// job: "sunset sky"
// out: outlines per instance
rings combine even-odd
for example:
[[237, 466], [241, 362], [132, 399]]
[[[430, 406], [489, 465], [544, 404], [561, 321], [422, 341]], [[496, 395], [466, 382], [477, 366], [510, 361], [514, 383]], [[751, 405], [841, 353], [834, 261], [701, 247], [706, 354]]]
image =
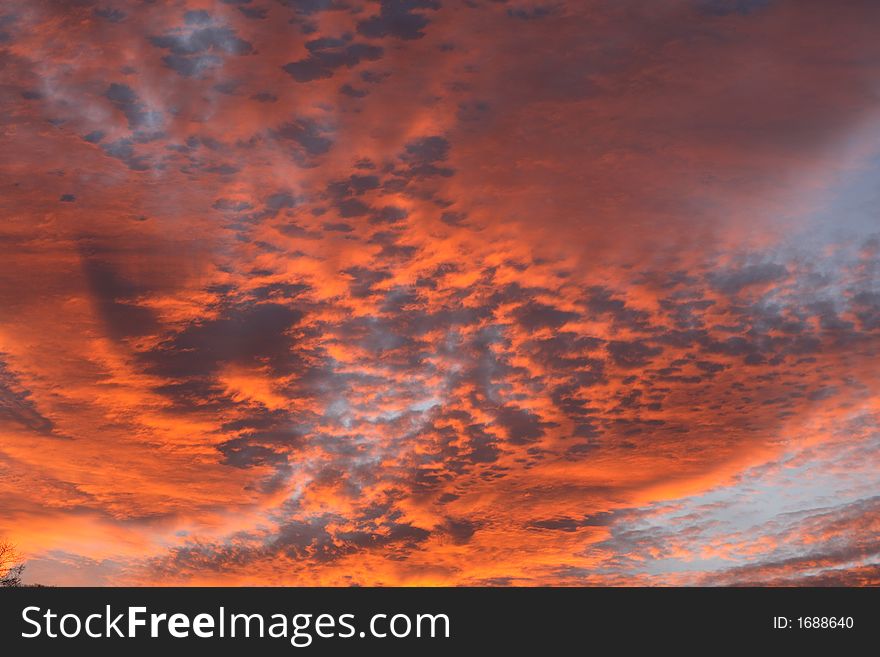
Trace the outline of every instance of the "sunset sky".
[[11, 0], [0, 4], [0, 531], [26, 558], [25, 582], [60, 585], [577, 585], [880, 584], [880, 3], [870, 0], [372, 0], [68, 1]]

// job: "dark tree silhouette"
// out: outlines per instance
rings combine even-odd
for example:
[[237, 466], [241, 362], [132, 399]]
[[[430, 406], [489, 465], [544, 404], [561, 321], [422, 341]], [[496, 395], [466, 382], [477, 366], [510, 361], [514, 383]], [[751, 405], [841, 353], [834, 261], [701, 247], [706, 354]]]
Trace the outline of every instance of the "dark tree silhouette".
[[8, 542], [0, 540], [0, 586], [5, 587], [15, 587], [21, 585], [21, 576], [24, 569], [24, 566], [19, 555], [12, 544]]

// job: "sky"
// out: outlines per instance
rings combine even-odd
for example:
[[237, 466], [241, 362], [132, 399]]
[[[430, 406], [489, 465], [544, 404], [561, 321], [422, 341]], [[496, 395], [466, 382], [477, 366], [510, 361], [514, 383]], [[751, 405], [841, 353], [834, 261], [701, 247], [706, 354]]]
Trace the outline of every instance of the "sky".
[[11, 0], [0, 11], [0, 530], [26, 558], [25, 582], [57, 585], [880, 585], [880, 39], [880, 4], [869, 0], [615, 0], [245, 0], [149, 2]]

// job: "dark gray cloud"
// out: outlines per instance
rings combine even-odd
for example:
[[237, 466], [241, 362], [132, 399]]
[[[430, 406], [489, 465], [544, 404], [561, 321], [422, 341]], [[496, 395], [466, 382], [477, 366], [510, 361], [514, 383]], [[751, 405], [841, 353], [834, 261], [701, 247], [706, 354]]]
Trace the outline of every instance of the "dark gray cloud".
[[249, 202], [241, 200], [236, 200], [224, 198], [219, 198], [213, 203], [212, 207], [217, 210], [233, 212], [243, 212], [252, 209], [253, 207]]
[[562, 7], [561, 3], [538, 5], [528, 6], [512, 7], [507, 10], [508, 16], [523, 20], [536, 20], [549, 17], [559, 12]]
[[289, 192], [283, 191], [269, 195], [264, 202], [266, 209], [276, 212], [282, 209], [296, 207], [299, 202], [297, 198]]
[[351, 294], [357, 298], [362, 298], [370, 296], [375, 292], [374, 286], [383, 281], [391, 278], [391, 274], [384, 270], [375, 270], [362, 267], [353, 267], [342, 272], [352, 278], [349, 285]]
[[459, 227], [457, 226], [462, 226], [467, 218], [467, 214], [460, 212], [447, 211], [442, 213], [440, 218], [442, 222], [450, 226]]
[[0, 424], [11, 422], [42, 435], [51, 435], [55, 430], [55, 425], [50, 419], [41, 414], [32, 400], [30, 392], [21, 386], [20, 382], [4, 360], [4, 354], [0, 353]]
[[170, 68], [185, 77], [199, 77], [204, 73], [219, 66], [222, 62], [221, 58], [215, 55], [209, 54], [202, 55], [186, 56], [180, 55], [169, 55], [163, 58], [163, 62]]
[[513, 444], [523, 444], [535, 441], [545, 434], [544, 427], [550, 425], [541, 421], [539, 416], [527, 410], [511, 406], [506, 406], [497, 409], [495, 414], [496, 420], [505, 430], [509, 441]]
[[[295, 13], [305, 15], [311, 15], [322, 12], [347, 9], [348, 5], [344, 2], [339, 0], [276, 0], [281, 4], [292, 9]], [[241, 4], [248, 4], [239, 0], [230, 0], [233, 2], [237, 2]]]
[[112, 23], [120, 23], [126, 18], [126, 14], [117, 8], [105, 7], [103, 8], [95, 8], [93, 11], [93, 15], [97, 17]]
[[459, 545], [467, 544], [472, 538], [479, 527], [479, 523], [472, 520], [447, 518], [445, 522], [441, 526], [445, 533], [450, 536], [454, 544]]
[[173, 55], [186, 56], [212, 52], [236, 55], [244, 55], [253, 52], [253, 46], [245, 40], [239, 38], [231, 28], [227, 27], [212, 26], [199, 28], [187, 33], [171, 33], [159, 36], [153, 36], [148, 39], [156, 47], [169, 50]]
[[360, 195], [368, 191], [380, 188], [380, 180], [378, 176], [374, 175], [364, 175], [354, 174], [344, 180], [330, 182], [327, 187], [327, 194], [332, 197], [339, 198], [352, 195]]
[[324, 223], [322, 226], [323, 229], [330, 232], [336, 232], [349, 233], [355, 230], [350, 224], [341, 222], [335, 223]]
[[341, 86], [339, 91], [343, 94], [352, 98], [363, 98], [370, 94], [366, 89], [362, 89], [354, 87], [347, 83], [346, 83]]
[[385, 207], [375, 210], [370, 218], [370, 222], [374, 224], [390, 224], [402, 221], [409, 216], [409, 212], [403, 208], [395, 206], [385, 206]]
[[375, 232], [367, 241], [368, 244], [373, 244], [382, 246], [378, 256], [382, 259], [409, 259], [415, 256], [419, 249], [413, 245], [401, 244], [401, 234], [392, 230]]
[[217, 447], [224, 457], [223, 463], [238, 468], [248, 468], [257, 466], [286, 464], [288, 460], [287, 455], [262, 445], [251, 444], [249, 438], [235, 438], [222, 443]]
[[242, 6], [237, 9], [247, 18], [253, 20], [264, 20], [268, 14], [268, 9], [264, 7], [252, 7]]
[[581, 316], [577, 313], [560, 310], [552, 306], [535, 301], [530, 301], [514, 310], [515, 317], [523, 327], [529, 330], [535, 330], [543, 328], [557, 329], [569, 322], [576, 320]]
[[157, 332], [160, 327], [154, 311], [138, 304], [137, 298], [151, 290], [149, 285], [134, 281], [127, 277], [112, 263], [91, 255], [85, 247], [81, 252], [81, 264], [90, 297], [111, 338], [120, 339], [151, 334]]
[[278, 373], [288, 373], [300, 362], [296, 349], [296, 340], [287, 332], [303, 318], [303, 312], [279, 303], [243, 303], [225, 304], [217, 318], [192, 323], [167, 337], [154, 348], [140, 355], [149, 371], [172, 378], [196, 378], [212, 375], [222, 363], [265, 363]]
[[861, 324], [862, 330], [869, 331], [880, 329], [880, 293], [867, 291], [860, 291], [853, 296], [852, 301], [856, 316]]
[[713, 288], [725, 294], [735, 294], [750, 286], [778, 282], [785, 278], [788, 273], [786, 267], [779, 264], [767, 262], [755, 265], [749, 265], [736, 269], [730, 269], [710, 274], [708, 278]]
[[597, 286], [589, 289], [589, 295], [586, 300], [586, 306], [592, 315], [610, 315], [616, 324], [626, 326], [633, 329], [641, 330], [645, 328], [649, 315], [646, 311], [630, 308], [623, 299], [617, 298], [612, 290]]
[[440, 164], [448, 159], [450, 147], [449, 141], [445, 137], [435, 135], [414, 140], [406, 144], [404, 151], [399, 158], [409, 167], [404, 175], [416, 178], [422, 178], [436, 176], [450, 177], [455, 171]]
[[278, 127], [273, 133], [279, 138], [294, 141], [304, 148], [308, 155], [315, 156], [328, 152], [333, 145], [333, 140], [327, 136], [330, 131], [316, 121], [308, 118], [299, 118]]
[[150, 156], [136, 153], [134, 147], [135, 141], [131, 138], [121, 138], [116, 141], [105, 143], [101, 146], [102, 150], [109, 156], [122, 161], [130, 169], [134, 171], [145, 171], [150, 169], [152, 165], [152, 159]]
[[620, 514], [616, 512], [599, 512], [591, 515], [584, 516], [580, 518], [564, 517], [558, 517], [547, 519], [533, 521], [528, 524], [528, 528], [558, 531], [573, 532], [585, 527], [602, 527], [607, 526], [613, 522]]
[[289, 63], [281, 67], [295, 80], [302, 83], [332, 77], [336, 69], [343, 67], [351, 68], [357, 65], [362, 61], [375, 61], [382, 57], [384, 50], [380, 47], [363, 43], [352, 43], [346, 39], [323, 37], [305, 43], [310, 55], [304, 59]]
[[163, 59], [164, 64], [185, 77], [197, 77], [222, 63], [222, 55], [246, 55], [255, 52], [252, 44], [238, 37], [233, 29], [225, 26], [209, 25], [210, 17], [205, 11], [187, 12], [186, 22], [190, 29], [170, 32], [164, 35], [155, 35], [148, 38], [154, 46], [170, 51]]
[[763, 9], [767, 7], [771, 4], [771, 0], [696, 0], [696, 6], [700, 11], [710, 15], [721, 16], [735, 15], [746, 16]]
[[370, 38], [382, 38], [389, 36], [406, 40], [418, 39], [424, 36], [424, 29], [430, 22], [426, 15], [421, 10], [436, 10], [440, 8], [440, 3], [435, 0], [380, 0], [380, 13], [358, 23], [357, 30], [360, 34]]
[[554, 368], [563, 369], [572, 369], [589, 367], [593, 370], [601, 370], [604, 362], [589, 356], [588, 352], [597, 350], [604, 344], [604, 340], [590, 336], [586, 336], [570, 331], [555, 332], [552, 337], [538, 340], [531, 340], [524, 345], [527, 351], [534, 354], [539, 361], [545, 363]]
[[369, 214], [370, 208], [368, 205], [358, 199], [352, 198], [347, 198], [337, 202], [336, 206], [340, 216], [343, 218], [350, 218], [362, 216]]
[[[262, 539], [243, 533], [234, 544], [196, 543], [172, 549], [168, 557], [155, 561], [154, 566], [158, 571], [201, 570], [221, 571], [232, 566], [243, 566], [258, 560], [283, 554], [293, 559], [327, 563], [358, 551], [384, 548], [390, 558], [401, 557], [414, 550], [431, 536], [431, 532], [408, 523], [395, 521], [397, 514], [389, 508], [380, 509], [378, 515], [368, 508], [354, 518], [346, 518], [330, 513], [303, 518], [292, 519], [282, 522], [271, 536]], [[346, 531], [330, 530], [333, 525], [351, 525], [355, 528]]]
[[277, 101], [278, 97], [274, 94], [270, 92], [266, 91], [262, 91], [252, 95], [251, 98], [256, 101], [264, 103], [273, 103]]
[[662, 353], [662, 348], [658, 347], [653, 347], [643, 342], [637, 341], [613, 341], [608, 344], [608, 351], [613, 361], [617, 366], [625, 368], [632, 368], [643, 367], [649, 364], [652, 358]]

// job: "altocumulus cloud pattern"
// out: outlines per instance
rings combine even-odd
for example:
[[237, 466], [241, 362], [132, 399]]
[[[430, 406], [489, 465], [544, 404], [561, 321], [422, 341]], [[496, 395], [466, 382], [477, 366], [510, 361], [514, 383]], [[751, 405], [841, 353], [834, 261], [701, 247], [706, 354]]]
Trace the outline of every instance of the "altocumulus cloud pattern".
[[617, 0], [246, 0], [151, 2], [12, 0], [0, 8], [0, 249], [0, 531], [27, 556], [26, 581], [53, 584], [605, 585], [876, 584], [880, 581], [880, 367], [880, 185], [880, 4], [869, 0]]

